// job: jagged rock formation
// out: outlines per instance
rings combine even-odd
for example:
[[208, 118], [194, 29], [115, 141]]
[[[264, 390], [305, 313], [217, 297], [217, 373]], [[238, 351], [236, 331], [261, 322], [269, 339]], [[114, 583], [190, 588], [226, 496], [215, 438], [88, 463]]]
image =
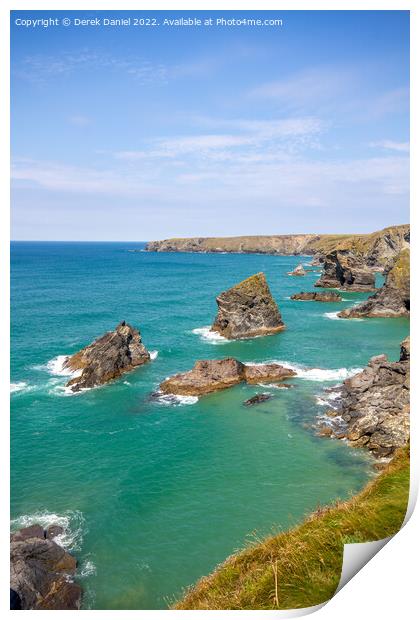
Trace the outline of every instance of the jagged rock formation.
[[306, 275], [306, 272], [302, 264], [298, 264], [293, 271], [289, 272], [288, 271], [288, 275], [293, 276], [302, 276]]
[[161, 241], [152, 241], [147, 244], [146, 250], [156, 252], [194, 252], [217, 253], [229, 252], [238, 253], [255, 253], [289, 255], [309, 254], [317, 257], [317, 264], [322, 263], [324, 257], [334, 250], [349, 250], [363, 256], [367, 268], [380, 270], [386, 268], [396, 255], [409, 244], [409, 225], [402, 225], [389, 227], [371, 234], [345, 235], [324, 235], [310, 234], [261, 236], [174, 238]]
[[[53, 531], [51, 527], [46, 533], [40, 525], [33, 525], [11, 534], [10, 541], [10, 591], [11, 609], [34, 609], [43, 610], [50, 609], [61, 610], [80, 609], [81, 587], [72, 580], [76, 570], [76, 560], [54, 541]], [[57, 534], [63, 531], [59, 526], [55, 526]]]
[[398, 256], [393, 266], [387, 275], [385, 284], [380, 290], [363, 302], [351, 308], [344, 310], [337, 315], [342, 318], [377, 317], [400, 317], [409, 315], [410, 305], [410, 254], [408, 249], [404, 249]]
[[324, 264], [324, 273], [313, 286], [327, 288], [338, 288], [342, 290], [348, 290], [360, 292], [375, 290], [375, 274], [365, 268], [361, 257], [348, 250], [342, 251], [334, 250], [326, 256]]
[[384, 354], [372, 358], [364, 370], [344, 382], [341, 405], [336, 411], [330, 412], [333, 416], [332, 434], [347, 438], [351, 445], [367, 447], [374, 455], [379, 457], [390, 456], [397, 448], [406, 444], [409, 439], [409, 421], [410, 399], [409, 372], [410, 344], [408, 337], [401, 345], [400, 359], [396, 362], [389, 362]]
[[113, 332], [108, 332], [94, 342], [68, 358], [63, 366], [78, 374], [71, 379], [66, 385], [75, 392], [103, 384], [140, 365], [150, 361], [150, 355], [143, 343], [139, 331], [122, 321]]
[[216, 318], [210, 330], [217, 332], [226, 338], [231, 339], [249, 338], [257, 336], [274, 334], [285, 329], [279, 309], [273, 298], [263, 272], [250, 277], [217, 296], [218, 312]]
[[168, 378], [160, 384], [161, 393], [188, 396], [198, 396], [231, 387], [244, 381], [252, 384], [266, 382], [277, 382], [297, 374], [293, 371], [278, 364], [246, 365], [233, 358], [226, 358], [221, 360], [201, 360], [196, 362], [192, 370], [184, 373], [180, 373]]
[[289, 298], [293, 300], [308, 301], [331, 302], [342, 302], [342, 297], [338, 293], [332, 292], [300, 292], [293, 295]]

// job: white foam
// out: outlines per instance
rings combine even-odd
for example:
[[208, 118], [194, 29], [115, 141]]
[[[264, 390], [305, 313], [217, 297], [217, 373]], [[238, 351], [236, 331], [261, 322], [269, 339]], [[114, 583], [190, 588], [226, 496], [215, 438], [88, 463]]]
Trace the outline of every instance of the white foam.
[[179, 395], [158, 393], [156, 400], [160, 403], [164, 405], [170, 406], [170, 405], [174, 406], [193, 405], [200, 399], [196, 396]]
[[80, 550], [84, 532], [86, 531], [84, 518], [81, 512], [77, 511], [67, 511], [61, 514], [51, 513], [44, 511], [35, 512], [29, 515], [22, 515], [10, 521], [11, 530], [14, 531], [36, 524], [40, 525], [45, 529], [51, 525], [58, 525], [62, 527], [64, 532], [53, 539], [57, 544], [68, 550]]
[[272, 363], [278, 364], [295, 371], [297, 373], [296, 377], [308, 380], [321, 382], [326, 381], [331, 381], [335, 380], [342, 381], [362, 371], [362, 368], [341, 368], [335, 369], [309, 368], [298, 364], [294, 364], [287, 361], [271, 360], [263, 363], [250, 363], [250, 365], [262, 365]]
[[205, 326], [203, 327], [192, 329], [192, 333], [200, 336], [201, 340], [208, 342], [212, 344], [222, 344], [230, 341], [224, 337], [217, 332], [211, 330], [211, 326]]
[[323, 316], [329, 319], [334, 320], [340, 320], [340, 317], [338, 316], [338, 312], [327, 312], [323, 314]]
[[27, 382], [21, 381], [20, 382], [10, 383], [10, 392], [11, 394], [20, 392], [24, 391], [28, 391], [34, 389], [34, 386], [31, 386], [26, 383]]
[[151, 361], [152, 360], [155, 360], [158, 356], [159, 353], [156, 349], [155, 351], [151, 351], [149, 352], [150, 356]]
[[88, 577], [92, 575], [96, 575], [97, 570], [95, 564], [90, 560], [86, 560], [82, 565], [78, 571], [77, 576], [79, 578], [84, 578]]

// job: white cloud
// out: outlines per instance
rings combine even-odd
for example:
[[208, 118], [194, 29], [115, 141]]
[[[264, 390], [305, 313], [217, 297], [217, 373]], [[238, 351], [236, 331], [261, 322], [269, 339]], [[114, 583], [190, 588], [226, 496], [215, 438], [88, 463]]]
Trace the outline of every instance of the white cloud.
[[373, 148], [379, 148], [394, 151], [401, 152], [405, 152], [405, 153], [409, 152], [410, 148], [409, 142], [398, 142], [384, 139], [384, 140], [369, 143], [369, 146]]

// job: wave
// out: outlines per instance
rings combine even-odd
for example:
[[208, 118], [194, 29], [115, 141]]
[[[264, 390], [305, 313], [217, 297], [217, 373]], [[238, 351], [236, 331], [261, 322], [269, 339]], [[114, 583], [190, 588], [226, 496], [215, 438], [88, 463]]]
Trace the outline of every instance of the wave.
[[299, 364], [278, 360], [271, 360], [261, 363], [247, 363], [253, 365], [262, 365], [270, 363], [279, 364], [296, 372], [296, 378], [301, 378], [307, 380], [323, 382], [324, 381], [342, 381], [355, 375], [363, 370], [362, 368], [349, 368], [325, 369], [316, 367], [312, 368], [309, 368]]
[[150, 359], [153, 361], [158, 358], [159, 352], [156, 350], [149, 352], [150, 356]]
[[82, 564], [78, 570], [76, 576], [79, 579], [88, 577], [94, 575], [96, 575], [97, 571], [95, 564], [90, 560], [85, 560]]
[[174, 406], [191, 405], [197, 403], [199, 399], [197, 396], [178, 395], [172, 394], [164, 394], [158, 392], [155, 399], [158, 403], [169, 406], [171, 405]]
[[35, 386], [28, 385], [27, 383], [23, 381], [18, 381], [20, 382], [11, 382], [10, 385], [10, 393], [13, 394], [21, 392], [25, 392], [33, 390]]
[[229, 340], [221, 335], [217, 332], [211, 330], [211, 326], [206, 326], [202, 327], [193, 329], [191, 333], [195, 334], [200, 336], [201, 340], [208, 342], [212, 344], [221, 344], [229, 342]]
[[52, 513], [45, 511], [40, 511], [27, 515], [22, 515], [10, 521], [10, 526], [12, 531], [27, 527], [31, 525], [37, 524], [41, 525], [44, 529], [51, 525], [58, 525], [62, 527], [64, 532], [53, 539], [57, 544], [69, 551], [79, 551], [83, 541], [83, 536], [86, 532], [85, 519], [80, 511], [67, 511], [61, 514]]
[[338, 313], [339, 311], [335, 312], [327, 312], [323, 313], [323, 316], [326, 318], [333, 320], [340, 320], [340, 318], [338, 315]]

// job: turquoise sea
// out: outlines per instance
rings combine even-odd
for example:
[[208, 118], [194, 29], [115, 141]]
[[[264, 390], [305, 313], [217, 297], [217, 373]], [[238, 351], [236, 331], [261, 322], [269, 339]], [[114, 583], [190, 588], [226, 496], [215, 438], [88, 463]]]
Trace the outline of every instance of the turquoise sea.
[[[361, 450], [350, 449], [344, 442], [317, 437], [312, 426], [326, 408], [324, 388], [336, 385], [375, 354], [384, 353], [397, 360], [400, 342], [408, 333], [407, 319], [338, 320], [334, 313], [367, 296], [344, 292], [344, 302], [335, 304], [290, 301], [291, 293], [312, 289], [317, 273], [296, 279], [285, 274], [300, 262], [310, 262], [310, 257], [216, 254], [184, 254], [129, 252], [144, 247], [142, 243], [45, 243], [16, 242], [12, 244], [11, 515], [13, 528], [33, 522], [61, 522], [69, 527], [63, 542], [79, 559], [78, 577], [85, 591], [83, 608], [110, 609], [151, 609], [167, 607], [184, 589], [248, 542], [290, 526], [319, 505], [356, 493], [373, 474], [370, 458]], [[140, 329], [147, 348], [156, 353], [152, 362], [108, 385], [75, 395], [67, 395], [63, 387], [68, 378], [60, 374], [60, 356], [73, 353], [123, 320]], [[298, 376], [289, 381], [293, 389], [241, 385], [203, 398], [174, 401], [150, 398], [161, 380], [172, 373], [189, 369], [197, 359], [233, 356], [245, 362], [284, 361], [298, 369]], [[288, 329], [274, 336], [234, 342], [208, 339], [205, 327], [210, 325], [216, 313], [215, 297], [221, 291], [259, 271], [264, 271]], [[259, 391], [271, 392], [274, 398], [255, 407], [244, 407], [243, 401]]]

